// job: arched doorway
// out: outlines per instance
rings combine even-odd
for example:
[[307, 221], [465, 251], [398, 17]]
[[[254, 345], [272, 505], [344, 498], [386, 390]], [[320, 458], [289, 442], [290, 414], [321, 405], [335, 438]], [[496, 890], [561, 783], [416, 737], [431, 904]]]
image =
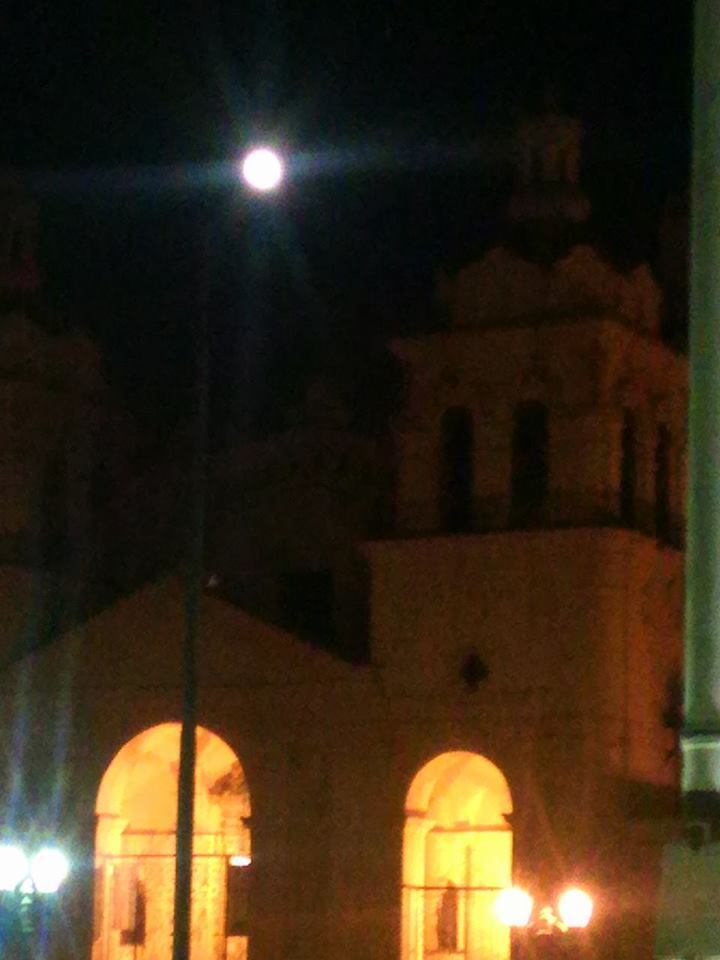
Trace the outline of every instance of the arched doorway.
[[414, 778], [406, 798], [403, 852], [402, 960], [425, 960], [429, 958], [463, 958], [467, 960], [508, 960], [510, 946], [508, 930], [499, 923], [492, 912], [497, 890], [510, 885], [512, 872], [512, 832], [505, 815], [513, 812], [510, 791], [502, 772], [486, 758], [470, 752], [457, 751], [442, 754], [426, 764]]
[[[168, 722], [144, 731], [123, 746], [111, 763], [102, 779], [96, 804], [95, 903], [93, 960], [170, 960], [172, 949], [175, 841], [180, 724]], [[195, 796], [192, 923], [192, 956], [198, 960], [240, 960], [247, 955], [247, 889], [250, 867], [249, 794], [242, 767], [232, 749], [214, 733], [198, 727]]]

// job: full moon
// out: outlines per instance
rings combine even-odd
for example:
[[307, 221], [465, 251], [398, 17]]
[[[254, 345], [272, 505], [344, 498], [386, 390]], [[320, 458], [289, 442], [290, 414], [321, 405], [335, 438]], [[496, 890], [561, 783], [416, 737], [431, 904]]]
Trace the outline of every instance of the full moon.
[[242, 178], [251, 189], [261, 192], [266, 192], [276, 189], [282, 181], [284, 174], [284, 165], [279, 155], [272, 149], [265, 147], [252, 149], [243, 159], [241, 166]]

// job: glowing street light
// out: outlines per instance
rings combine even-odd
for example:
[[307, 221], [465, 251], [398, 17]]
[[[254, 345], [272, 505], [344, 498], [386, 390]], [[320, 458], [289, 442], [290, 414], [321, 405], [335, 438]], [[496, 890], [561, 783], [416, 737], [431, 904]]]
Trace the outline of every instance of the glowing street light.
[[508, 927], [524, 927], [528, 925], [532, 912], [534, 900], [530, 894], [518, 887], [511, 887], [501, 891], [496, 898], [494, 905], [494, 911], [499, 921]]
[[283, 181], [285, 173], [284, 163], [278, 152], [268, 147], [256, 147], [249, 151], [242, 159], [240, 166], [240, 172], [243, 180], [250, 189], [261, 193], [270, 192], [277, 189]]
[[19, 846], [8, 843], [0, 844], [0, 952], [1, 956], [37, 956], [35, 937], [42, 941], [47, 937], [50, 923], [57, 905], [56, 895], [70, 872], [70, 864], [64, 853], [55, 847], [46, 846], [29, 855]]
[[592, 917], [594, 904], [591, 896], [581, 889], [575, 887], [566, 889], [559, 897], [557, 903], [557, 915], [551, 906], [543, 906], [538, 910], [535, 921], [532, 919], [534, 903], [532, 896], [517, 886], [500, 890], [493, 905], [496, 917], [503, 925], [511, 927], [531, 927], [534, 933], [566, 932], [570, 929], [582, 929], [588, 926]]
[[29, 858], [19, 846], [3, 843], [0, 847], [0, 892], [6, 893], [39, 894], [56, 894], [69, 873], [69, 861], [63, 852], [54, 847], [43, 847]]
[[29, 862], [24, 852], [17, 846], [4, 844], [0, 846], [0, 891], [7, 892], [15, 892], [29, 875]]
[[69, 874], [69, 863], [67, 858], [59, 849], [46, 847], [35, 853], [30, 863], [30, 875], [36, 892], [43, 894], [55, 894]]
[[593, 911], [593, 902], [591, 897], [583, 890], [576, 888], [572, 888], [565, 891], [558, 900], [558, 913], [561, 921], [569, 928], [585, 928], [590, 921]]
[[246, 867], [250, 866], [252, 862], [252, 858], [246, 855], [238, 854], [229, 856], [229, 863], [231, 867]]

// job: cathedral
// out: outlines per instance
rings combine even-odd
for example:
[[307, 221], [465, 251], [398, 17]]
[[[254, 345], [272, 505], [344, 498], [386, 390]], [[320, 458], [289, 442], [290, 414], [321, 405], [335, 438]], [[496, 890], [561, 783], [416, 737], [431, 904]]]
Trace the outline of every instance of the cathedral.
[[[499, 892], [512, 885], [525, 889], [545, 916], [567, 887], [580, 887], [594, 898], [592, 922], [563, 943], [610, 958], [651, 957], [661, 848], [676, 828], [681, 657], [686, 361], [662, 336], [668, 300], [648, 264], [620, 265], [593, 240], [591, 206], [581, 184], [581, 126], [550, 107], [518, 128], [515, 187], [507, 201], [506, 231], [476, 261], [437, 277], [438, 328], [387, 344], [402, 372], [404, 394], [381, 439], [357, 433], [330, 391], [315, 383], [300, 414], [281, 431], [212, 456], [208, 478], [207, 545], [197, 644], [198, 712], [191, 934], [193, 960], [503, 960], [522, 955], [535, 929], [504, 926], [495, 910]], [[7, 183], [0, 255], [3, 429], [0, 435], [3, 761], [4, 836], [56, 836], [73, 859], [52, 947], [58, 960], [170, 960], [186, 583], [155, 545], [179, 542], [171, 501], [182, 471], [144, 472], [133, 465], [133, 428], [115, 409], [94, 344], [83, 336], [45, 332], [28, 305], [39, 279], [33, 258], [34, 209]], [[63, 548], [89, 533], [100, 547], [80, 557]], [[108, 477], [128, 476], [120, 494], [107, 495]]]

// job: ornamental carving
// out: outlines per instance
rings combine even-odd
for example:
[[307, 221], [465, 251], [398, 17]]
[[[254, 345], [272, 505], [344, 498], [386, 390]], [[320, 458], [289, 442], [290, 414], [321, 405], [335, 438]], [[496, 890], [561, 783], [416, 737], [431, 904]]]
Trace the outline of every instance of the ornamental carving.
[[490, 326], [526, 319], [539, 319], [609, 311], [637, 328], [650, 332], [658, 330], [661, 294], [649, 268], [643, 264], [626, 273], [621, 272], [605, 261], [592, 246], [578, 245], [565, 257], [548, 267], [527, 261], [505, 248], [497, 247], [444, 283], [442, 291], [455, 326]]

